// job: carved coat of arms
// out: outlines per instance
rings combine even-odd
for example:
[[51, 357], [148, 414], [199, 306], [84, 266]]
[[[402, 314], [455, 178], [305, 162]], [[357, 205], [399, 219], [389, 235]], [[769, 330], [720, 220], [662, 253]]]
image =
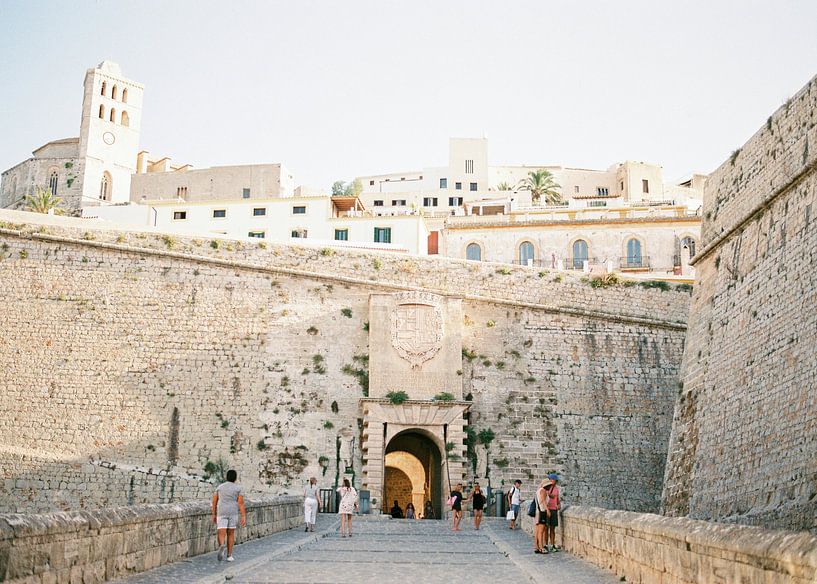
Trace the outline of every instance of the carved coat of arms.
[[410, 362], [412, 369], [418, 369], [424, 362], [433, 358], [440, 349], [442, 344], [443, 328], [442, 310], [430, 294], [418, 293], [404, 293], [398, 295], [398, 304], [391, 313], [391, 324], [390, 328], [392, 345], [401, 357]]

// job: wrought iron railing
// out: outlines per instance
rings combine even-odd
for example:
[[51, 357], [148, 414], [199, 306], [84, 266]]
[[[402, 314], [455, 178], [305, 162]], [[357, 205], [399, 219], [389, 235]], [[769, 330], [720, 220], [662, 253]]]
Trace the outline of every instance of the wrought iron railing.
[[650, 266], [650, 258], [647, 256], [629, 256], [625, 257], [621, 257], [619, 264], [621, 269], [648, 269]]

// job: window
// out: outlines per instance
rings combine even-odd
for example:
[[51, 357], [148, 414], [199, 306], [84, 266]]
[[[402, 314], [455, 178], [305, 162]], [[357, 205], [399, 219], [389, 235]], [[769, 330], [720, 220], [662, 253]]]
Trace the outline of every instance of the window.
[[695, 250], [696, 244], [694, 239], [690, 237], [686, 237], [681, 240], [681, 246], [688, 248], [690, 258], [694, 257], [696, 252]]
[[624, 188], [624, 181], [620, 181], [620, 190], [623, 194]]
[[226, 218], [227, 213], [225, 209], [214, 209], [212, 213], [212, 217], [215, 218]]
[[373, 206], [376, 207], [383, 207], [384, 205], [384, 201], [382, 200], [374, 200], [373, 202]]
[[173, 220], [186, 220], [187, 216], [187, 215], [186, 211], [174, 211], [173, 214]]
[[575, 269], [583, 269], [583, 262], [588, 260], [588, 246], [586, 241], [579, 239], [574, 242], [572, 248], [573, 257], [572, 266]]
[[265, 238], [265, 231], [252, 231], [248, 232], [248, 237], [253, 238], [261, 238], [261, 239]]
[[472, 160], [465, 160], [465, 173], [468, 174], [473, 174], [474, 172], [474, 161]]
[[111, 94], [111, 98], [116, 101], [118, 92], [117, 87], [115, 84], [112, 88]]
[[375, 182], [374, 180], [370, 180], [369, 183], [370, 186], [374, 186]]
[[98, 115], [99, 119], [103, 119], [103, 121], [105, 116], [104, 109], [104, 105], [100, 105], [99, 107], [99, 111]]
[[526, 241], [521, 244], [519, 248], [519, 263], [523, 265], [528, 265], [530, 259], [531, 264], [534, 259], [534, 245], [530, 242]]
[[306, 214], [306, 206], [293, 206], [292, 210], [292, 214]]
[[307, 238], [307, 230], [305, 229], [297, 229], [291, 231], [291, 237], [294, 238]]
[[605, 207], [607, 206], [607, 202], [605, 201], [589, 201], [588, 203], [588, 207]]
[[426, 207], [434, 207], [438, 206], [438, 198], [436, 197], [425, 197], [423, 200], [423, 206]]
[[122, 111], [120, 119], [120, 122], [122, 126], [129, 127], [129, 116], [127, 112], [126, 111]]
[[251, 193], [251, 189], [249, 188], [243, 188], [242, 191], [242, 197], [243, 199], [247, 199], [250, 198]]
[[374, 227], [374, 242], [381, 243], [391, 243], [391, 228], [382, 228]]
[[649, 181], [646, 179], [642, 179], [642, 189], [643, 193], [649, 193]]
[[472, 243], [467, 246], [466, 251], [466, 259], [468, 260], [481, 261], [481, 248], [477, 243]]
[[391, 206], [406, 206], [406, 200], [392, 200], [391, 204], [393, 205]]
[[447, 178], [440, 178], [439, 181], [439, 188], [442, 189], [447, 189], [448, 187]]
[[597, 186], [596, 191], [597, 196], [608, 196], [609, 194], [609, 189], [606, 187], [598, 187]]
[[266, 214], [267, 209], [265, 208], [253, 208], [253, 216], [265, 216]]
[[454, 206], [461, 206], [463, 203], [463, 197], [449, 197], [448, 201], [448, 205], [453, 207]]
[[185, 198], [187, 195], [187, 187], [177, 187], [177, 197], [180, 198]]
[[334, 232], [334, 240], [339, 241], [348, 241], [348, 229], [335, 229]]
[[462, 183], [460, 182], [456, 182], [455, 185], [455, 190], [462, 190]]
[[642, 260], [641, 241], [635, 238], [632, 238], [627, 241], [627, 250], [626, 265], [629, 267], [642, 267]]
[[106, 93], [107, 85], [105, 81], [103, 81], [101, 87], [101, 93], [99, 93], [103, 96], [106, 96]]
[[100, 190], [99, 199], [106, 201], [110, 200], [112, 189], [112, 182], [111, 175], [106, 171], [105, 171], [101, 180], [100, 186]]
[[127, 103], [128, 93], [128, 92], [127, 88], [124, 88], [122, 92], [122, 100], [120, 100], [124, 103]]
[[469, 186], [469, 190], [472, 192], [473, 192], [477, 191], [478, 185], [477, 183], [473, 182], [471, 182]]
[[574, 185], [574, 191], [577, 195], [580, 192], [580, 188], [577, 184], [575, 187]]
[[116, 112], [115, 108], [111, 108], [110, 112], [109, 121], [111, 122], [115, 122], [115, 116]]
[[57, 196], [58, 176], [58, 171], [53, 171], [50, 176], [49, 183], [49, 190], [51, 191], [52, 195]]

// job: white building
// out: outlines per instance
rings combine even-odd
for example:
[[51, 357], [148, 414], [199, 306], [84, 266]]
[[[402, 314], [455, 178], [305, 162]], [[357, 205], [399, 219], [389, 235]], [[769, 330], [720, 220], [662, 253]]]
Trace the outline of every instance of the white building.
[[94, 68], [86, 70], [79, 137], [54, 140], [33, 151], [32, 157], [3, 172], [0, 187], [0, 208], [13, 208], [21, 206], [26, 195], [33, 194], [38, 186], [50, 189], [55, 195], [63, 199], [63, 207], [73, 211], [102, 204], [126, 202], [130, 196], [130, 179], [136, 168], [143, 92], [142, 85], [123, 76], [118, 65], [106, 60]]

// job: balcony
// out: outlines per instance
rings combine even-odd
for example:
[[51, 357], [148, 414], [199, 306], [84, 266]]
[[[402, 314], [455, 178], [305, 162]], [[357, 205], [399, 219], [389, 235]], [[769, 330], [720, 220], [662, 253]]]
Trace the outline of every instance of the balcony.
[[619, 258], [619, 265], [621, 270], [650, 270], [650, 258], [647, 256], [631, 256], [629, 257], [623, 257]]
[[590, 265], [598, 264], [598, 259], [589, 257], [569, 257], [564, 259], [564, 266], [565, 270], [582, 270], [586, 260]]

